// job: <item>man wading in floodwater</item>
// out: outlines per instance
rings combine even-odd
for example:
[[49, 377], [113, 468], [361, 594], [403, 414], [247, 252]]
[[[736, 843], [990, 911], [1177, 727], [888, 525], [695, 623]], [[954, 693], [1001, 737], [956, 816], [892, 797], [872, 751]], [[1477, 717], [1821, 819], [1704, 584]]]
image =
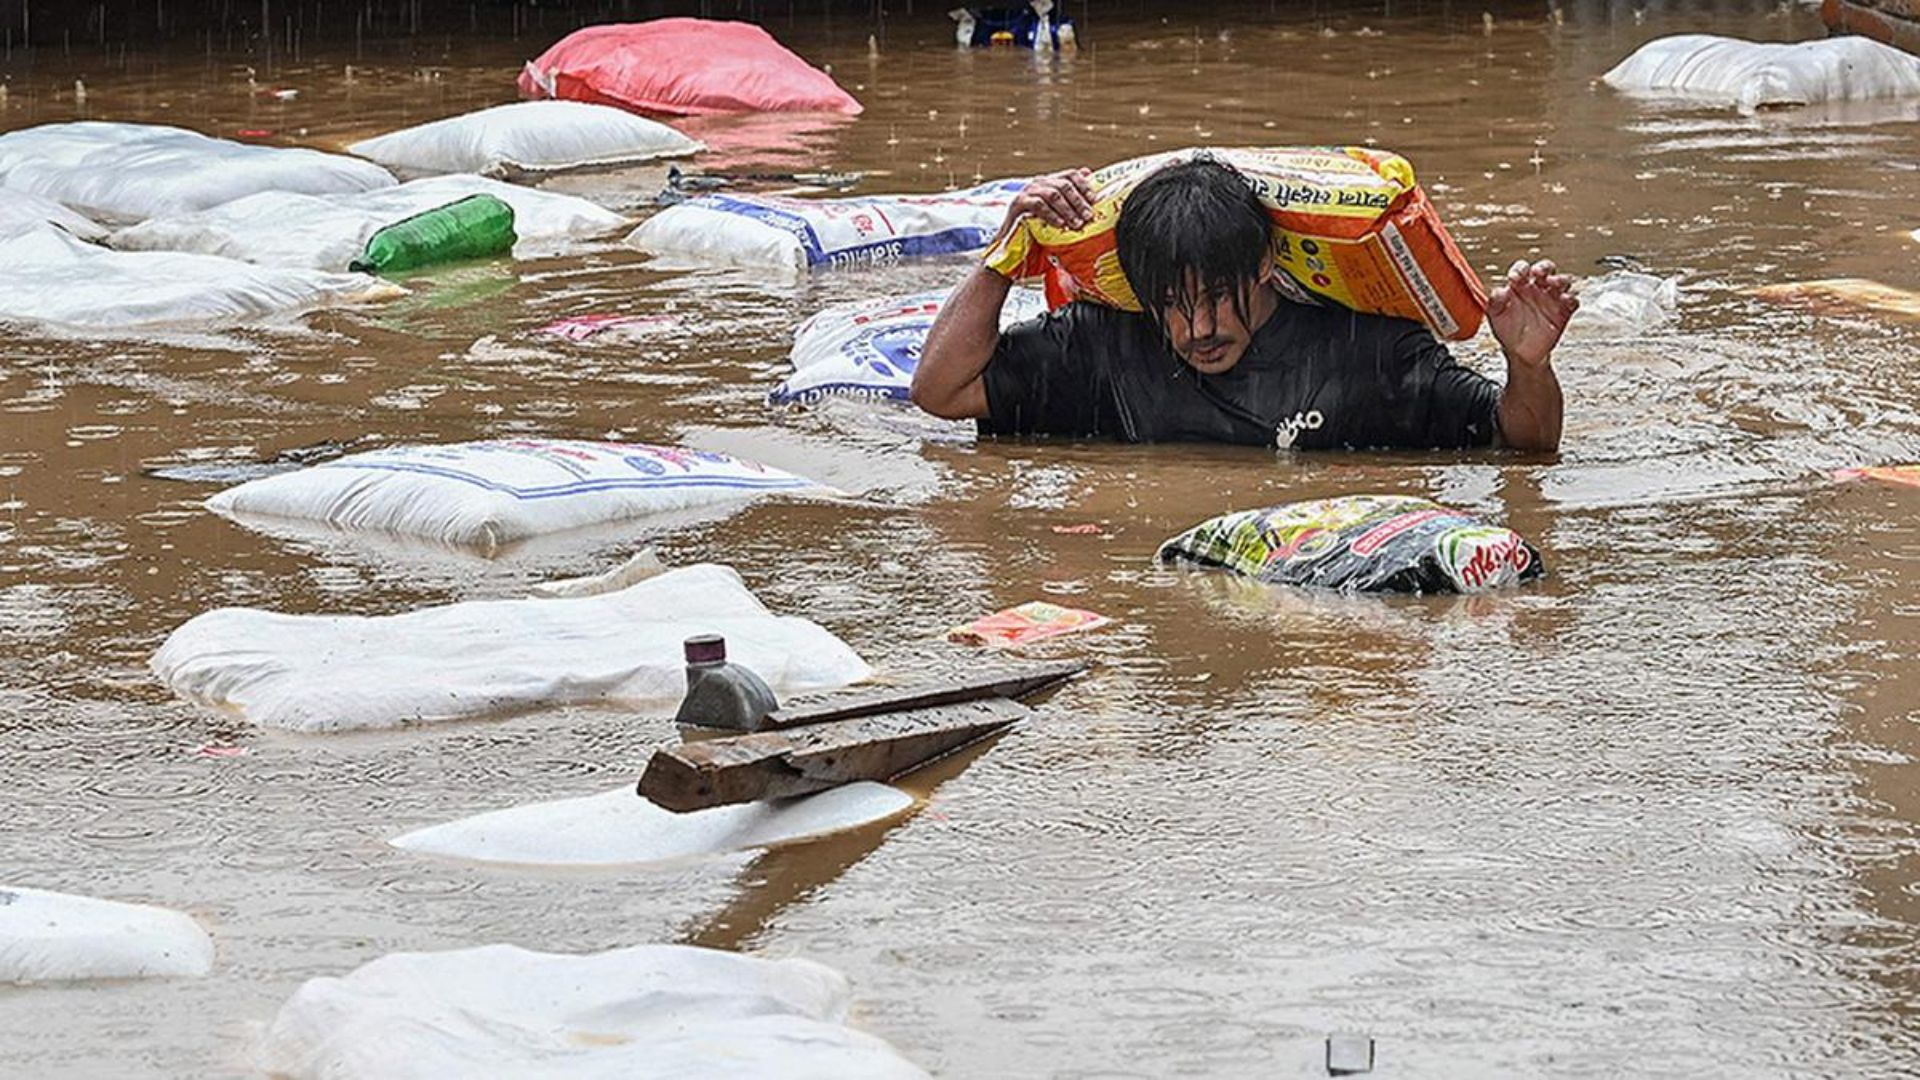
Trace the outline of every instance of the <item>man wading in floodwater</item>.
[[[1151, 314], [1131, 313], [1082, 301], [1000, 333], [997, 322], [1011, 282], [991, 269], [980, 267], [952, 294], [929, 333], [912, 384], [911, 399], [925, 411], [949, 419], [977, 419], [982, 434], [1102, 437], [1134, 442], [1206, 441], [1299, 448], [1442, 448], [1504, 446], [1532, 450], [1557, 449], [1562, 429], [1562, 393], [1549, 359], [1578, 303], [1551, 262], [1517, 263], [1488, 301], [1488, 321], [1507, 358], [1506, 387], [1460, 366], [1425, 328], [1407, 320], [1294, 303], [1272, 285], [1271, 219], [1242, 174], [1223, 163], [1201, 160], [1166, 167], [1139, 184], [1123, 204], [1115, 235], [1120, 266]], [[1082, 228], [1092, 219], [1090, 173], [1080, 170], [1034, 180], [1012, 203], [1006, 227], [1029, 212], [1060, 228]]]

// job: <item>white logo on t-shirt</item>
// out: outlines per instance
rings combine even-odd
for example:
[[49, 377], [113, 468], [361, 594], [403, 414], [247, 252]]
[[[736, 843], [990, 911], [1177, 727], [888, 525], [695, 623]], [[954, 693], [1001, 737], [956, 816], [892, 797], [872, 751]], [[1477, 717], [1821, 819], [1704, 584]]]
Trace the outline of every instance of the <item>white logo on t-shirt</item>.
[[1290, 419], [1277, 426], [1275, 444], [1277, 449], [1287, 449], [1293, 445], [1299, 433], [1304, 430], [1318, 430], [1324, 426], [1324, 415], [1318, 410], [1311, 410], [1304, 413], [1297, 413]]

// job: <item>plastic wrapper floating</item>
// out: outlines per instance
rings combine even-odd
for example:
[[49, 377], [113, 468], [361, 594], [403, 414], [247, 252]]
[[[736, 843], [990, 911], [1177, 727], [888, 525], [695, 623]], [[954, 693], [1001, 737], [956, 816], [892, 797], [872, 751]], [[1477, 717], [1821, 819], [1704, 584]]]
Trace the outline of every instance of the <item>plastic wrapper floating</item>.
[[952, 628], [947, 635], [950, 641], [971, 645], [1016, 646], [1072, 633], [1096, 629], [1110, 624], [1111, 619], [1093, 612], [1070, 608], [1044, 601], [1032, 601]]
[[1161, 544], [1157, 560], [1225, 569], [1272, 584], [1352, 592], [1409, 593], [1474, 593], [1534, 580], [1546, 572], [1540, 553], [1519, 534], [1420, 498], [1388, 495], [1357, 495], [1237, 512], [1211, 519]]

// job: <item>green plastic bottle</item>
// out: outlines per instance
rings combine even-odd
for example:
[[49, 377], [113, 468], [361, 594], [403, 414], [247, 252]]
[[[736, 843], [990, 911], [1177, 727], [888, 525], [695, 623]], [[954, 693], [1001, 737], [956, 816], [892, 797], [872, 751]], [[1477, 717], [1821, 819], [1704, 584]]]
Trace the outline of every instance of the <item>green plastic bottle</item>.
[[490, 257], [510, 252], [516, 240], [512, 207], [493, 195], [476, 194], [388, 225], [371, 235], [361, 256], [349, 266], [352, 271], [386, 275], [454, 261]]

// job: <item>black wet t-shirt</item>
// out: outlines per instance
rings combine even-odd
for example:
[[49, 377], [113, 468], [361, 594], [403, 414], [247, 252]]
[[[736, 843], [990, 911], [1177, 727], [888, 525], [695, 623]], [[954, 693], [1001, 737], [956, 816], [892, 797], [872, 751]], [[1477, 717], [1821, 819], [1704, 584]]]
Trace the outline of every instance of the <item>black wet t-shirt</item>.
[[1201, 375], [1173, 353], [1161, 330], [1148, 317], [1080, 301], [1003, 331], [984, 378], [989, 414], [977, 423], [981, 434], [1097, 437], [1132, 442], [1202, 441], [1301, 448], [1452, 448], [1492, 446], [1500, 386], [1456, 362], [1446, 348], [1415, 322], [1282, 301], [1234, 367], [1218, 375]]

